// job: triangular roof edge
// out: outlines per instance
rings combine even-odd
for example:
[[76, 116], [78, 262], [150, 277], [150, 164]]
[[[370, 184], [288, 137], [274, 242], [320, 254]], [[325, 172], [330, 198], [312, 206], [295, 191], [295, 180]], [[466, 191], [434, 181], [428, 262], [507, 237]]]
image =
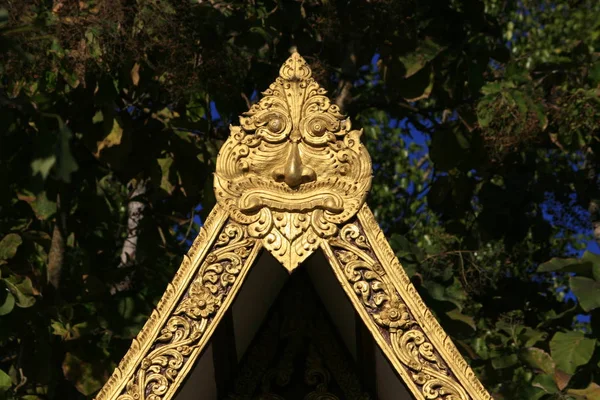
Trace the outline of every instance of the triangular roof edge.
[[290, 273], [316, 249], [321, 248], [341, 285], [376, 342], [417, 400], [487, 400], [491, 397], [421, 298], [404, 271], [365, 201], [371, 179], [371, 161], [359, 138], [362, 131], [355, 131], [311, 76], [310, 68], [298, 54], [294, 53], [281, 68], [279, 77], [241, 120], [241, 127], [231, 127], [231, 135], [219, 153], [215, 178], [215, 193], [218, 201], [153, 313], [95, 400], [171, 400], [233, 301], [261, 248], [268, 249]]

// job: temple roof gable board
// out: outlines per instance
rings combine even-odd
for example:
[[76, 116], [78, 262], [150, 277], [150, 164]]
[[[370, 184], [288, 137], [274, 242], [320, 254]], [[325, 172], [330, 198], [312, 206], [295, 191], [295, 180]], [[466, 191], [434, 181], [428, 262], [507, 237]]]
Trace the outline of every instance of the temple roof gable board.
[[321, 251], [350, 302], [375, 342], [414, 398], [421, 400], [490, 400], [490, 396], [422, 300], [398, 261], [366, 202], [371, 183], [372, 169], [369, 154], [360, 141], [362, 130], [356, 130], [313, 78], [308, 63], [297, 53], [293, 53], [280, 69], [279, 75], [264, 93], [262, 98], [240, 117], [240, 126], [230, 126], [230, 135], [218, 154], [214, 182], [217, 203], [156, 308], [114, 372], [95, 400], [171, 400], [208, 344], [217, 326], [227, 312], [261, 251], [267, 251], [291, 274], [316, 251]]

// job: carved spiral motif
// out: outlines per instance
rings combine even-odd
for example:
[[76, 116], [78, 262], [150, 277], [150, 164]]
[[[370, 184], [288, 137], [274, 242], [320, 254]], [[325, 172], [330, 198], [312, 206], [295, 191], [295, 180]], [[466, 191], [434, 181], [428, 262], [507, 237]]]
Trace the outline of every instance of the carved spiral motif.
[[[211, 332], [252, 262], [261, 242], [290, 272], [321, 245], [336, 270], [336, 274], [388, 357], [416, 396], [429, 400], [490, 400], [492, 399], [424, 303], [403, 270], [365, 202], [371, 181], [371, 162], [367, 152], [360, 142], [361, 131], [353, 130], [338, 108], [325, 96], [326, 92], [312, 78], [307, 63], [296, 53], [281, 67], [279, 78], [264, 92], [264, 97], [240, 119], [240, 126], [230, 126], [230, 136], [219, 153], [214, 184], [218, 202], [163, 297], [115, 371], [95, 400], [169, 400], [191, 364], [208, 340], [206, 332]], [[280, 373], [281, 379], [286, 379], [287, 370]], [[274, 178], [288, 174], [283, 180]]]
[[194, 350], [199, 349], [199, 343], [230, 290], [249, 258], [256, 244], [256, 240], [247, 238], [245, 228], [236, 224], [228, 224], [218, 237], [212, 250], [206, 257], [196, 277], [190, 285], [185, 296], [181, 299], [155, 339], [153, 347], [141, 362], [138, 368], [116, 400], [162, 400], [179, 377], [180, 372]]
[[428, 400], [470, 400], [471, 398], [452, 375], [410, 312], [406, 304], [402, 302], [392, 283], [374, 254], [366, 237], [362, 234], [360, 226], [356, 223], [349, 223], [340, 229], [338, 235], [329, 239], [329, 244], [342, 269], [342, 271], [360, 302], [367, 310], [374, 323], [387, 333], [385, 337], [397, 358], [407, 369], [408, 374], [419, 387], [424, 398]]
[[270, 131], [276, 134], [282, 131], [285, 126], [281, 118], [275, 117], [274, 117], [269, 120], [268, 125]]
[[264, 97], [240, 118], [240, 127], [231, 127], [231, 135], [224, 145], [217, 160], [215, 179], [215, 192], [218, 202], [226, 207], [235, 221], [249, 226], [249, 235], [263, 240], [263, 244], [290, 272], [318, 247], [321, 240], [335, 234], [336, 225], [351, 218], [363, 204], [371, 182], [371, 163], [367, 152], [360, 142], [361, 131], [352, 130], [350, 122], [341, 114], [339, 108], [326, 97], [326, 93], [312, 77], [306, 61], [296, 53], [282, 66], [279, 77], [264, 93]]

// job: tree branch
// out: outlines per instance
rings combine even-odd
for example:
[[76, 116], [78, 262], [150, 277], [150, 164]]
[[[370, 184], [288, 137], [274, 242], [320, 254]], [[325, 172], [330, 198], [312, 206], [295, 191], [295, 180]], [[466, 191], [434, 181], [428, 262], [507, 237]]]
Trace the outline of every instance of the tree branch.
[[64, 263], [65, 250], [66, 218], [62, 208], [60, 194], [57, 194], [56, 202], [57, 204], [57, 211], [51, 241], [50, 251], [48, 255], [47, 272], [47, 282], [55, 289], [59, 289], [62, 272], [62, 268]]
[[[140, 232], [140, 224], [143, 218], [146, 205], [140, 198], [146, 194], [148, 181], [146, 178], [138, 181], [129, 197], [130, 200], [127, 207], [127, 235], [122, 248], [120, 258], [120, 262], [117, 268], [124, 268], [132, 266], [136, 264], [138, 240]], [[114, 284], [110, 289], [111, 294], [115, 294], [119, 292], [130, 290], [132, 286], [134, 271], [132, 271], [119, 282]]]
[[351, 90], [353, 86], [353, 82], [356, 78], [357, 67], [356, 66], [356, 56], [354, 52], [354, 47], [352, 42], [349, 42], [347, 46], [347, 54], [341, 65], [341, 74], [337, 90], [337, 94], [335, 98], [335, 103], [340, 109], [343, 114], [346, 107], [352, 99], [351, 94]]

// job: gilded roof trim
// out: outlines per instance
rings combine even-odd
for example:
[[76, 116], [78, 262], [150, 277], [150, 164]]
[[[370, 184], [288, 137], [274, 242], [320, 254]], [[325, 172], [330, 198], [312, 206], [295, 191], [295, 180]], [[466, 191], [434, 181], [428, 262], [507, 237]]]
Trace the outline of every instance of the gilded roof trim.
[[321, 248], [350, 300], [380, 347], [417, 400], [491, 400], [489, 395], [414, 288], [365, 202], [371, 183], [371, 161], [366, 149], [360, 142], [361, 130], [353, 130], [349, 121], [327, 97], [325, 92], [311, 76], [310, 68], [301, 56], [295, 53], [282, 65], [279, 77], [263, 94], [262, 99], [240, 118], [241, 126], [232, 126], [230, 136], [218, 154], [214, 185], [217, 203], [160, 302], [111, 377], [97, 396], [95, 400], [171, 400], [223, 316], [230, 306], [261, 248], [266, 248], [290, 273], [315, 251]]

